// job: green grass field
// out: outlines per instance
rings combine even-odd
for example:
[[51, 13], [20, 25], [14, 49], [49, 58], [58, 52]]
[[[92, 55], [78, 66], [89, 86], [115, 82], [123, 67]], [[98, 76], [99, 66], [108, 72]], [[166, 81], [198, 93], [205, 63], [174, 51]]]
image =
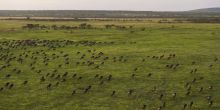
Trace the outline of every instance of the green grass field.
[[[43, 30], [34, 30], [22, 29], [22, 26], [31, 23], [50, 26], [55, 24], [59, 26], [63, 25], [76, 26], [85, 22], [75, 21], [69, 22], [59, 21], [54, 22], [42, 21], [14, 21], [0, 20], [0, 27], [0, 110], [183, 110], [185, 105], [185, 110], [220, 110], [220, 24], [207, 24], [179, 23], [161, 24], [154, 22], [150, 23], [146, 21], [85, 21], [96, 28], [90, 29], [56, 30], [49, 29]], [[133, 25], [133, 29], [105, 29], [106, 24], [114, 24], [128, 27]]]

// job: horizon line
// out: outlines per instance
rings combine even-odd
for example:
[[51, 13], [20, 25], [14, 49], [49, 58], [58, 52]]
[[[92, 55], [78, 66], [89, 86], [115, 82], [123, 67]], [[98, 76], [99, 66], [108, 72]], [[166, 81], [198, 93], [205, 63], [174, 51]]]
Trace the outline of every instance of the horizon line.
[[96, 9], [0, 9], [0, 11], [126, 11], [141, 12], [184, 12], [196, 10], [203, 9], [209, 9], [216, 8], [220, 8], [220, 7], [209, 7], [205, 8], [201, 8], [186, 10], [181, 11], [175, 10], [154, 10], [156, 11], [150, 10], [120, 10], [108, 9], [110, 10], [106, 9], [100, 9], [102, 10]]

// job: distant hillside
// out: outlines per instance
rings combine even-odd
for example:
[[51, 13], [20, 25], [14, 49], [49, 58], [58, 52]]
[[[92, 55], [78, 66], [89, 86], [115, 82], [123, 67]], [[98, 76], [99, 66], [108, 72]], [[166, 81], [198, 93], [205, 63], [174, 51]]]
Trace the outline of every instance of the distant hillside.
[[207, 8], [194, 10], [190, 11], [192, 12], [207, 12], [205, 13], [209, 12], [216, 13], [220, 13], [220, 7], [218, 8]]
[[0, 10], [0, 17], [50, 17], [69, 18], [187, 18], [214, 17], [220, 17], [220, 13], [210, 12], [201, 11], [201, 12], [194, 10], [195, 11], [176, 12], [162, 12], [144, 11], [110, 11], [92, 10], [94, 11], [86, 10], [34, 10], [36, 11], [30, 10]]

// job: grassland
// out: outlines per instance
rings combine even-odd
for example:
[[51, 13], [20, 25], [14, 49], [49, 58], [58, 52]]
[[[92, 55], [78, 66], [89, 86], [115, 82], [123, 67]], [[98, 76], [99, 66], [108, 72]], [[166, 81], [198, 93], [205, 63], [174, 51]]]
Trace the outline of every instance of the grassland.
[[[20, 28], [23, 26], [31, 23], [51, 26], [55, 24], [59, 26], [63, 25], [74, 26], [79, 26], [82, 22], [78, 21], [59, 22], [35, 21], [13, 21], [0, 20], [0, 45], [1, 49], [0, 58], [0, 87], [4, 88], [0, 92], [0, 109], [3, 110], [140, 110], [144, 109], [149, 110], [182, 110], [187, 103], [186, 110], [220, 110], [220, 60], [220, 24], [211, 24], [205, 23], [201, 24], [187, 23], [150, 23], [146, 21], [86, 21], [85, 23], [90, 24], [96, 28], [88, 29], [58, 30], [45, 29], [47, 30], [30, 30]], [[105, 29], [106, 24], [114, 24], [128, 27], [133, 25], [133, 28], [121, 29]], [[37, 44], [33, 46], [23, 40], [31, 40]], [[90, 46], [88, 42], [97, 42]], [[93, 62], [92, 66], [88, 66], [89, 62]], [[68, 41], [74, 41], [74, 43], [67, 43]], [[22, 41], [24, 45], [17, 43]], [[91, 89], [85, 90], [91, 85]], [[85, 43], [80, 43], [83, 41], [89, 41]], [[17, 60], [22, 59], [22, 63]], [[194, 102], [191, 107], [190, 102]], [[43, 43], [42, 40], [48, 40]], [[68, 75], [64, 75], [67, 71]], [[13, 87], [9, 86], [13, 83]], [[212, 100], [213, 104], [209, 104]], [[115, 91], [114, 95], [111, 94]], [[112, 76], [109, 80], [110, 75]]]

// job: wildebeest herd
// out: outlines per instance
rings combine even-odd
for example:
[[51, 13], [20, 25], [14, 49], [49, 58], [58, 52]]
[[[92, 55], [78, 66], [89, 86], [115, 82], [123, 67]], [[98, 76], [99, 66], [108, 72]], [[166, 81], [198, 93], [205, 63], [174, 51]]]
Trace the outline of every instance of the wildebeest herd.
[[[0, 78], [1, 82], [0, 87], [0, 94], [6, 94], [6, 93], [14, 90], [13, 94], [16, 94], [16, 89], [27, 89], [27, 86], [33, 86], [39, 91], [47, 90], [48, 94], [61, 88], [65, 91], [65, 95], [72, 98], [82, 96], [86, 96], [84, 101], [96, 95], [89, 96], [88, 94], [102, 94], [102, 97], [107, 97], [117, 100], [128, 100], [137, 105], [136, 109], [145, 110], [163, 110], [175, 107], [179, 109], [211, 110], [216, 104], [215, 100], [219, 100], [219, 98], [212, 95], [214, 90], [215, 92], [220, 89], [209, 82], [209, 78], [200, 74], [203, 70], [198, 66], [201, 61], [189, 61], [185, 63], [181, 59], [175, 52], [171, 53], [167, 53], [165, 52], [154, 55], [145, 55], [145, 57], [141, 57], [130, 54], [125, 54], [121, 55], [112, 53], [105, 53], [106, 49], [105, 46], [111, 46], [118, 45], [120, 42], [106, 42], [84, 41], [58, 40], [7, 40], [0, 42]], [[211, 70], [220, 65], [217, 57], [213, 57], [209, 64], [206, 65], [208, 70]], [[148, 62], [156, 62], [161, 65], [148, 64]], [[137, 42], [125, 42], [131, 45], [135, 45]], [[150, 70], [144, 70], [146, 65], [149, 66]], [[187, 68], [186, 71], [182, 72], [183, 68]], [[178, 78], [176, 74], [182, 74]], [[133, 106], [132, 104], [126, 106]]]

